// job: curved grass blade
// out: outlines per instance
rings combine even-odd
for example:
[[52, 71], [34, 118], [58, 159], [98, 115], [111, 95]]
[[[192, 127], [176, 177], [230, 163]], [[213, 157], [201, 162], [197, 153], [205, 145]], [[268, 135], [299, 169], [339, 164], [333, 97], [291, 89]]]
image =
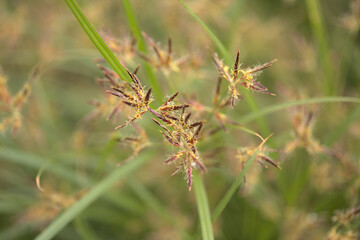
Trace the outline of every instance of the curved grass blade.
[[[24, 166], [31, 169], [37, 170], [43, 167], [45, 162], [48, 160], [38, 156], [37, 156], [27, 152], [23, 152], [12, 148], [0, 147], [0, 157], [1, 161], [6, 161]], [[74, 175], [69, 168], [65, 166], [55, 162], [51, 159], [48, 161], [49, 165], [47, 168], [47, 171], [65, 179], [81, 186], [85, 186], [89, 183], [88, 179]]]
[[193, 175], [194, 179], [193, 185], [196, 199], [197, 203], [199, 216], [200, 218], [200, 222], [202, 234], [202, 239], [205, 240], [213, 240], [214, 238], [211, 220], [211, 217], [206, 192], [201, 176], [200, 177], [198, 173], [199, 172], [195, 171], [193, 172], [194, 176]]
[[120, 167], [116, 169], [110, 173], [102, 180], [90, 189], [88, 193], [84, 195], [81, 199], [64, 212], [46, 227], [34, 240], [47, 240], [52, 238], [66, 226], [70, 222], [76, 217], [91, 204], [96, 200], [114, 184], [134, 171], [138, 168], [148, 159], [150, 155], [140, 155], [127, 164]]
[[90, 39], [96, 47], [113, 69], [120, 77], [122, 79], [130, 83], [131, 83], [131, 80], [127, 73], [125, 69], [120, 63], [116, 57], [109, 48], [83, 13], [78, 5], [75, 0], [65, 0], [68, 6]]
[[219, 39], [211, 30], [200, 18], [200, 17], [195, 14], [185, 3], [183, 0], [178, 0], [183, 6], [196, 20], [204, 29], [208, 34], [215, 44], [220, 51], [223, 56], [225, 57], [226, 61], [226, 62], [230, 63], [232, 60], [232, 58], [228, 51], [226, 49], [222, 42]]
[[238, 121], [244, 124], [256, 119], [260, 116], [262, 116], [276, 112], [290, 107], [307, 104], [322, 103], [342, 102], [355, 103], [360, 103], [360, 98], [346, 97], [321, 97], [319, 98], [313, 98], [300, 100], [291, 102], [287, 102], [280, 104], [272, 105], [264, 108], [258, 111], [247, 114], [239, 119]]
[[211, 219], [213, 221], [218, 218], [227, 205], [230, 201], [232, 197], [243, 181], [243, 179], [256, 157], [259, 151], [259, 148], [251, 157], [247, 162], [244, 168], [241, 172], [239, 176], [237, 177], [231, 186], [214, 210], [212, 214]]

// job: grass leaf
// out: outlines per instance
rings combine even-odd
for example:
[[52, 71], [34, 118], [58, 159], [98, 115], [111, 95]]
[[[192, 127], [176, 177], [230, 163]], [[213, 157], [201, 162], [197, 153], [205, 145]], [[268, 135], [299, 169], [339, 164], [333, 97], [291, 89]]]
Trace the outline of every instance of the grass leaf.
[[224, 45], [220, 40], [211, 30], [200, 18], [197, 14], [196, 14], [187, 6], [183, 0], [178, 0], [183, 6], [196, 20], [204, 29], [208, 34], [222, 54], [225, 58], [228, 63], [232, 61], [232, 58], [228, 51], [226, 49]]
[[333, 68], [331, 62], [331, 56], [330, 51], [328, 45], [325, 27], [322, 20], [321, 8], [320, 4], [318, 0], [306, 0], [306, 5], [309, 17], [311, 28], [318, 46], [319, 50], [320, 59], [323, 69], [325, 73], [325, 79], [326, 93], [329, 95], [336, 95], [336, 82], [334, 77]]
[[193, 173], [194, 180], [193, 185], [196, 199], [197, 203], [199, 216], [200, 218], [200, 222], [202, 234], [202, 239], [205, 240], [213, 240], [214, 238], [211, 220], [211, 218], [206, 191], [201, 177], [196, 170]]
[[94, 44], [99, 51], [117, 74], [119, 75], [121, 79], [130, 82], [132, 81], [126, 72], [126, 69], [122, 66], [116, 57], [108, 47], [92, 25], [88, 20], [76, 2], [77, 1], [71, 0], [65, 0], [65, 1], [83, 29], [90, 39]]
[[86, 194], [78, 201], [59, 216], [34, 239], [39, 240], [47, 240], [53, 238], [58, 233], [70, 222], [76, 217], [91, 204], [96, 200], [114, 184], [134, 171], [138, 168], [149, 158], [149, 154], [147, 155], [140, 155], [125, 165], [114, 170], [110, 173], [102, 180], [92, 187], [87, 194]]
[[243, 181], [243, 179], [256, 157], [259, 151], [258, 149], [251, 157], [247, 162], [244, 168], [239, 175], [235, 180], [229, 189], [225, 194], [216, 207], [212, 214], [211, 220], [213, 221], [218, 218], [227, 205], [230, 201], [232, 197]]
[[255, 119], [256, 119], [260, 116], [262, 116], [276, 112], [287, 108], [305, 104], [324, 103], [341, 102], [356, 103], [360, 103], [360, 98], [346, 97], [321, 97], [319, 98], [312, 98], [294, 101], [290, 102], [286, 102], [281, 104], [277, 104], [265, 107], [258, 111], [250, 113], [241, 117], [238, 121], [244, 124], [250, 122]]

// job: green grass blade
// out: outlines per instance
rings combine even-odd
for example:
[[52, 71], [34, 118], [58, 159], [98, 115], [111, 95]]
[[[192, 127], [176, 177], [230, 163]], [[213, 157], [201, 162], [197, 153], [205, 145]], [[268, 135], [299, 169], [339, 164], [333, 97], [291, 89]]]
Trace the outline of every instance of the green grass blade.
[[131, 80], [126, 71], [126, 70], [120, 63], [116, 57], [109, 48], [83, 13], [78, 5], [75, 0], [65, 0], [68, 6], [90, 39], [94, 44], [99, 51], [114, 70], [120, 77], [121, 79], [126, 81], [131, 82]]
[[74, 227], [77, 232], [81, 238], [81, 239], [92, 240], [99, 239], [99, 237], [98, 237], [87, 223], [85, 220], [81, 219], [81, 217], [78, 217], [74, 219]]
[[318, 0], [306, 0], [306, 4], [312, 31], [315, 37], [315, 39], [319, 48], [320, 59], [326, 78], [325, 84], [326, 86], [326, 90], [328, 95], [335, 95], [336, 91], [335, 80], [332, 68], [331, 60], [331, 56], [328, 45], [325, 28], [322, 19], [321, 9], [320, 4]]
[[[125, 12], [129, 23], [129, 25], [133, 33], [137, 40], [139, 50], [144, 53], [147, 53], [147, 48], [145, 44], [144, 40], [134, 12], [130, 2], [129, 0], [124, 0], [122, 1], [124, 8]], [[153, 92], [157, 100], [160, 101], [162, 100], [164, 96], [162, 90], [159, 85], [151, 66], [146, 62], [144, 62], [145, 68], [150, 80], [150, 83], [153, 89]]]
[[12, 148], [0, 147], [0, 161], [7, 161], [16, 164], [18, 164], [31, 169], [37, 170], [43, 167], [44, 163], [49, 162], [45, 171], [53, 173], [62, 178], [77, 184], [81, 186], [85, 186], [90, 182], [86, 178], [77, 176], [73, 174], [73, 172], [66, 167], [53, 161], [37, 156], [27, 152], [23, 152]]
[[201, 177], [196, 170], [195, 172], [194, 170], [193, 177], [194, 178], [193, 185], [196, 199], [197, 203], [199, 216], [200, 218], [200, 222], [202, 234], [202, 239], [205, 240], [213, 240], [214, 238], [211, 220], [211, 218], [206, 191]]
[[290, 107], [307, 104], [322, 103], [342, 102], [355, 103], [360, 103], [360, 98], [346, 97], [322, 97], [318, 98], [314, 98], [306, 99], [290, 102], [285, 102], [285, 103], [268, 106], [260, 110], [246, 115], [240, 118], [238, 121], [244, 124], [256, 119], [260, 116], [262, 116], [276, 112]]
[[91, 204], [100, 197], [115, 183], [134, 171], [142, 165], [149, 156], [150, 155], [140, 155], [125, 165], [116, 169], [110, 173], [106, 177], [91, 188], [89, 192], [52, 222], [34, 239], [39, 240], [47, 240], [53, 238], [58, 233], [70, 222], [76, 217]]
[[232, 197], [243, 181], [243, 179], [245, 175], [249, 169], [255, 159], [257, 155], [259, 150], [257, 150], [251, 157], [247, 162], [244, 168], [239, 175], [235, 180], [229, 189], [224, 196], [220, 201], [214, 210], [212, 214], [211, 220], [213, 221], [217, 219], [230, 201]]
[[160, 216], [164, 219], [170, 223], [175, 224], [175, 222], [171, 215], [166, 209], [163, 205], [143, 184], [137, 180], [133, 178], [132, 177], [129, 181], [130, 186], [132, 187], [134, 191], [142, 200], [142, 201], [158, 214]]
[[196, 20], [204, 29], [208, 34], [222, 54], [228, 63], [232, 61], [232, 58], [228, 51], [226, 49], [224, 45], [219, 39], [211, 30], [200, 18], [197, 14], [196, 14], [187, 6], [183, 0], [178, 0], [183, 6]]

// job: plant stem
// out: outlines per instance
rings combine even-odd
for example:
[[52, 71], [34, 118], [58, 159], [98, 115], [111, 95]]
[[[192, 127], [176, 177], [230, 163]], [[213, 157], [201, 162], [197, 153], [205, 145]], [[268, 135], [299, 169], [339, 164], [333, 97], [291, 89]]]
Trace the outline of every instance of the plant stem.
[[214, 238], [211, 220], [211, 218], [206, 191], [201, 177], [196, 170], [193, 173], [194, 181], [193, 185], [198, 208], [198, 211], [200, 219], [201, 228], [203, 240], [213, 240]]
[[336, 95], [336, 85], [334, 75], [332, 68], [330, 51], [328, 45], [326, 34], [325, 27], [322, 20], [321, 8], [320, 4], [318, 0], [306, 0], [306, 5], [312, 30], [319, 49], [320, 58], [323, 69], [325, 73], [325, 77], [326, 93], [329, 95]]

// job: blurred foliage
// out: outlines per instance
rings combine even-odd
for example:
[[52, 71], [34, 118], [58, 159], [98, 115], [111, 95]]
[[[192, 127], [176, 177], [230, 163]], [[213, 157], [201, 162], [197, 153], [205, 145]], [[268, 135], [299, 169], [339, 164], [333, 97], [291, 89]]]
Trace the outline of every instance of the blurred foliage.
[[[153, 147], [158, 153], [124, 181], [119, 183], [82, 213], [55, 238], [61, 239], [192, 239], [200, 231], [195, 200], [180, 175], [170, 177], [173, 167], [164, 167], [162, 162], [177, 151], [165, 143], [148, 114], [136, 123], [145, 130], [150, 143], [141, 147], [122, 140], [127, 137], [138, 137], [138, 131], [130, 126], [117, 131], [113, 129], [124, 122], [125, 118], [106, 120], [116, 103], [99, 87], [103, 76], [97, 65], [104, 62], [63, 1], [38, 1], [5, 0], [0, 2], [0, 114], [3, 131], [0, 138], [0, 239], [32, 239], [60, 213], [79, 199], [88, 189], [105, 176], [119, 163], [138, 151], [144, 154]], [[237, 192], [214, 225], [215, 239], [359, 239], [360, 177], [360, 111], [358, 105], [345, 103], [324, 103], [295, 107], [264, 117], [273, 135], [266, 143], [270, 158], [280, 162], [281, 170], [253, 165], [246, 175], [245, 186]], [[277, 62], [263, 73], [259, 79], [276, 97], [252, 92], [260, 108], [306, 98], [327, 96], [328, 73], [332, 78], [336, 96], [359, 97], [360, 81], [360, 1], [316, 1], [278, 0], [274, 1], [216, 0], [187, 0], [187, 4], [215, 33], [235, 59], [238, 49], [243, 67], [251, 67], [277, 58]], [[166, 96], [181, 91], [180, 98], [193, 104], [194, 119], [200, 117], [205, 107], [211, 105], [219, 74], [208, 50], [217, 50], [207, 34], [177, 1], [131, 0], [140, 28], [165, 50], [172, 37], [173, 60], [191, 56], [185, 63], [166, 70], [153, 68], [155, 75]], [[236, 156], [238, 148], [258, 146], [261, 141], [256, 137], [232, 127], [228, 133], [223, 131], [202, 139], [198, 147], [208, 171], [204, 176], [210, 207], [214, 208], [244, 166]], [[133, 37], [121, 2], [108, 0], [98, 1], [78, 1], [84, 13], [118, 57], [131, 70], [144, 63], [143, 59], [129, 50]], [[308, 2], [318, 3], [328, 59], [329, 69], [325, 68], [321, 53], [324, 43], [318, 40], [311, 19], [312, 12]], [[226, 110], [224, 114], [235, 121], [250, 112], [249, 108], [241, 99], [233, 110]], [[142, 65], [137, 74], [147, 88], [152, 86], [145, 69]], [[42, 167], [41, 183], [44, 193], [37, 188], [35, 178]], [[255, 121], [245, 125], [256, 132], [262, 131]], [[149, 45], [148, 56], [155, 60], [156, 56]], [[31, 94], [22, 94], [26, 88], [31, 88]], [[209, 123], [216, 123], [216, 119], [208, 119]]]

